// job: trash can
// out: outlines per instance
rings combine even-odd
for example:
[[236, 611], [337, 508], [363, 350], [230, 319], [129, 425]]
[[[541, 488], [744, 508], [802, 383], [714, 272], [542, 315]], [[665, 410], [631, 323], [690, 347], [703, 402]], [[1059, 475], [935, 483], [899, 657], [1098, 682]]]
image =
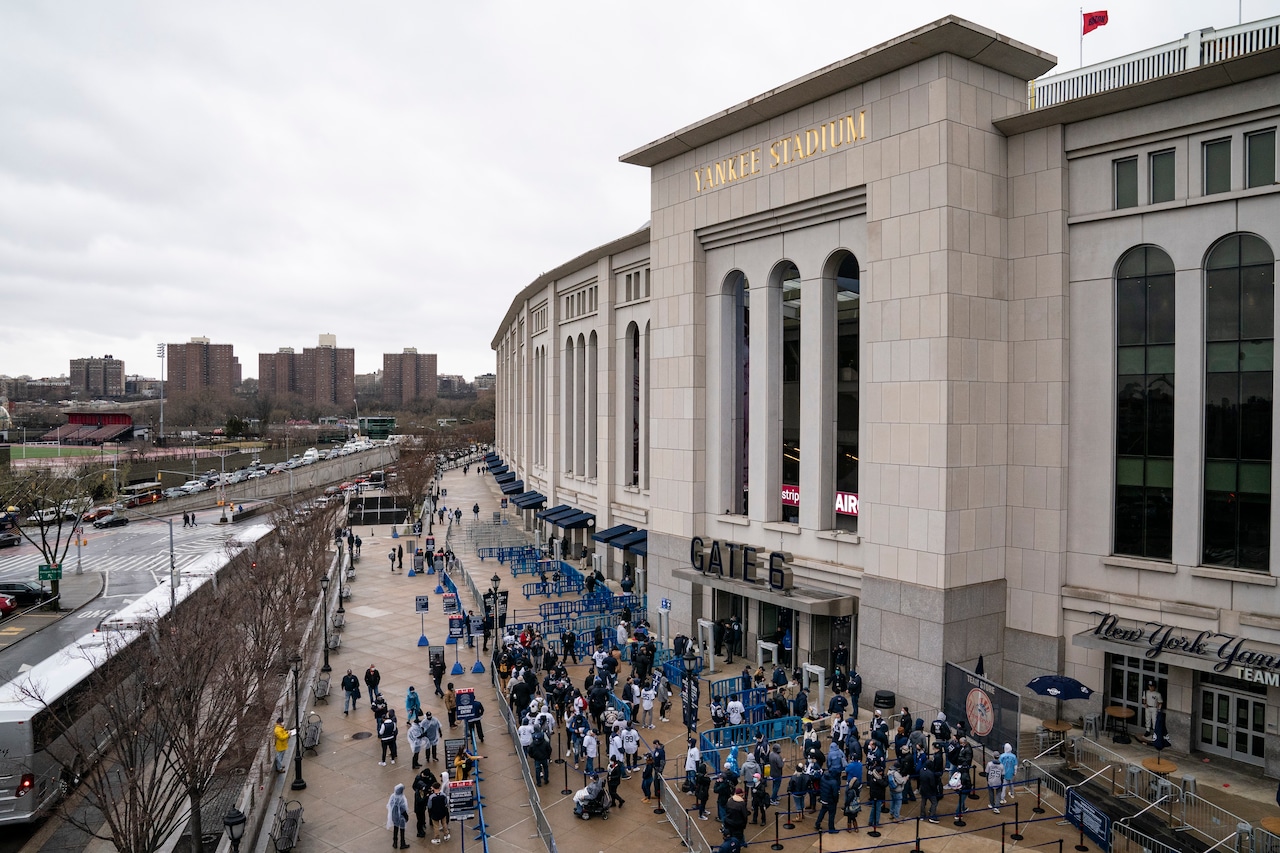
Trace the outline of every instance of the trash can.
[[873, 708], [880, 710], [892, 709], [896, 707], [896, 695], [893, 691], [883, 690], [878, 690], [875, 692]]

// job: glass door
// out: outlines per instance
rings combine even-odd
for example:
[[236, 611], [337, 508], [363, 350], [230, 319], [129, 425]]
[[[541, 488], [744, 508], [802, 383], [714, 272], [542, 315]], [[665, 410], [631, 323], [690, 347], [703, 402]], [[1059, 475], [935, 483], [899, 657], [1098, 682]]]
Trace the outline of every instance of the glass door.
[[1264, 764], [1265, 700], [1256, 696], [1239, 693], [1214, 686], [1201, 686], [1199, 746], [1202, 750], [1244, 762], [1260, 765]]

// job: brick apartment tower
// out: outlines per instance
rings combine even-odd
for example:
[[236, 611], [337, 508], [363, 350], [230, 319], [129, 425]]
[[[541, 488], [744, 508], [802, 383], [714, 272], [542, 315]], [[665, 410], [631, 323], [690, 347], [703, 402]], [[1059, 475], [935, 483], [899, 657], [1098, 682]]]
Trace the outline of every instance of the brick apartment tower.
[[166, 393], [174, 395], [210, 389], [231, 393], [241, 384], [241, 367], [231, 344], [211, 344], [206, 337], [194, 337], [187, 344], [167, 344], [168, 373]]
[[437, 354], [419, 354], [415, 348], [406, 348], [401, 354], [384, 354], [382, 398], [385, 403], [392, 405], [405, 405], [419, 397], [434, 398], [438, 395]]

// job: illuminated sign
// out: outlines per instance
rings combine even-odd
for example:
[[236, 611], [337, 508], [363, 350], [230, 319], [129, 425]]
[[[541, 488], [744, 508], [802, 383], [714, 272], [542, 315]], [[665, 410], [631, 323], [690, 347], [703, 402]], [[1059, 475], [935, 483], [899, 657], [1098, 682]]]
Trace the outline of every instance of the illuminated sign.
[[763, 566], [760, 557], [760, 550], [753, 546], [715, 540], [708, 541], [696, 536], [691, 539], [690, 550], [690, 564], [693, 569], [703, 574], [738, 580], [748, 583], [766, 583], [772, 590], [787, 591], [793, 588], [793, 574], [790, 564], [792, 556], [789, 552], [775, 551], [769, 553]]
[[696, 193], [724, 186], [760, 174], [766, 165], [771, 170], [791, 165], [817, 154], [825, 153], [866, 138], [865, 121], [865, 110], [860, 110], [856, 115], [852, 114], [773, 140], [768, 146], [758, 146], [713, 163], [693, 170]]
[[[837, 491], [834, 498], [834, 509], [837, 514], [855, 516], [859, 515], [859, 495], [852, 493]], [[800, 503], [800, 490], [798, 486], [784, 484], [781, 489], [781, 503], [786, 506], [793, 506], [798, 507]]]

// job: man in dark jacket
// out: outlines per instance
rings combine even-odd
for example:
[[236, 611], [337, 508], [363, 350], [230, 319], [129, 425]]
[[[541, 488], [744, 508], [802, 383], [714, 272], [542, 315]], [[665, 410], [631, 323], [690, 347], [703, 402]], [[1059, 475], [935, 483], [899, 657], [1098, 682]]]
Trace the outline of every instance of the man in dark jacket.
[[418, 838], [426, 838], [427, 805], [432, 791], [438, 782], [432, 770], [424, 767], [414, 780], [412, 786], [414, 794], [414, 811], [416, 819], [416, 834]]
[[534, 764], [535, 778], [535, 785], [540, 786], [549, 782], [549, 762], [551, 755], [551, 749], [549, 739], [544, 731], [537, 729], [534, 733], [532, 741], [526, 752]]
[[933, 769], [930, 762], [925, 762], [919, 771], [918, 781], [919, 793], [921, 800], [921, 814], [931, 823], [939, 823], [937, 815], [939, 800], [941, 796], [941, 784], [938, 773]]
[[359, 695], [359, 680], [349, 668], [346, 674], [341, 681], [341, 686], [344, 692], [344, 715], [348, 715], [348, 709], [357, 707]]
[[815, 822], [815, 830], [821, 833], [821, 825], [824, 815], [828, 820], [828, 832], [836, 832], [834, 821], [838, 810], [841, 792], [840, 771], [836, 771], [833, 767], [829, 767], [822, 777], [819, 786], [819, 797], [820, 807]]
[[745, 832], [749, 817], [749, 806], [745, 798], [745, 791], [741, 788], [736, 788], [725, 807], [724, 831], [726, 836], [737, 838], [741, 844], [745, 844]]

